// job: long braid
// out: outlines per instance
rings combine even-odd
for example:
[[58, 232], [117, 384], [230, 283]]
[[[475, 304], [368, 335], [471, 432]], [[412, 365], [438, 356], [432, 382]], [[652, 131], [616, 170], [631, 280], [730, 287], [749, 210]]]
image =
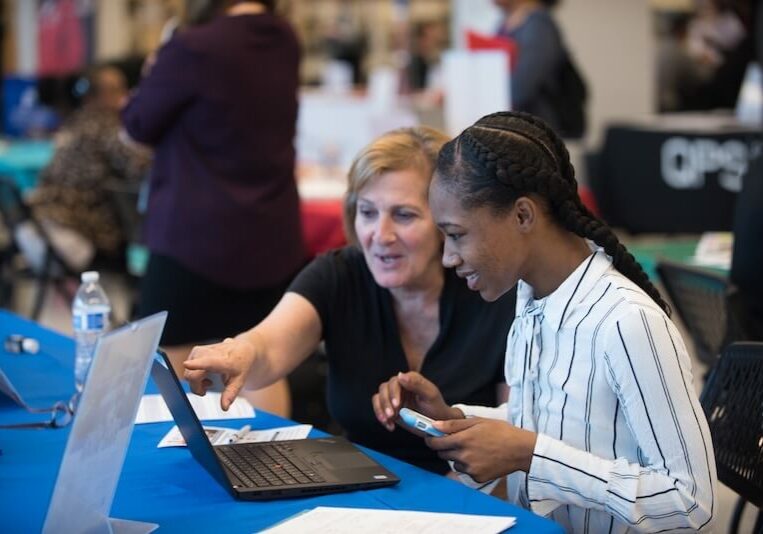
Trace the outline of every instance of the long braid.
[[[577, 184], [568, 152], [563, 142], [545, 122], [529, 114], [518, 112], [498, 112], [482, 118], [443, 149], [438, 166], [446, 180], [461, 188], [461, 199], [465, 206], [487, 205], [498, 211], [508, 211], [518, 197], [528, 193], [537, 193], [548, 201], [552, 214], [561, 226], [580, 237], [589, 239], [601, 247], [612, 259], [614, 267], [642, 289], [670, 316], [670, 309], [641, 266], [622, 244], [609, 226], [592, 214], [583, 204], [577, 192]], [[472, 176], [468, 185], [458, 178], [459, 170]], [[505, 187], [496, 188], [495, 180]]]
[[[561, 176], [573, 186], [572, 204], [567, 206], [567, 212], [570, 225], [565, 224], [566, 228], [574, 232], [581, 237], [590, 239], [603, 248], [612, 259], [615, 268], [635, 283], [642, 289], [670, 316], [671, 312], [670, 307], [650, 280], [640, 264], [619, 240], [616, 235], [606, 223], [591, 213], [589, 209], [583, 204], [577, 191], [577, 184], [574, 174], [574, 168], [571, 163], [568, 152], [561, 138], [543, 121], [529, 114], [523, 114], [523, 118], [546, 133], [546, 137], [553, 145], [553, 152], [561, 159], [560, 166]], [[576, 211], [579, 216], [573, 217]], [[561, 211], [556, 213], [561, 216]]]

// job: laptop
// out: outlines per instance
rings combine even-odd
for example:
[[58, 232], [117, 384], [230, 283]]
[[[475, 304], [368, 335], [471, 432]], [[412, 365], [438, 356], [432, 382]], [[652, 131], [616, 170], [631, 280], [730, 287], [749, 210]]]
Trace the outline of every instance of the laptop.
[[365, 454], [344, 438], [332, 437], [261, 443], [240, 443], [212, 446], [166, 356], [157, 352], [152, 366], [151, 375], [183, 436], [192, 455], [212, 477], [239, 500], [262, 500], [306, 496], [391, 486], [399, 482], [399, 478]]
[[109, 514], [133, 429], [136, 415], [168, 313], [161, 312], [108, 333], [99, 340], [84, 389], [71, 428], [42, 531], [46, 534], [69, 532], [107, 533], [116, 532], [146, 533], [158, 528], [157, 524], [110, 518]]

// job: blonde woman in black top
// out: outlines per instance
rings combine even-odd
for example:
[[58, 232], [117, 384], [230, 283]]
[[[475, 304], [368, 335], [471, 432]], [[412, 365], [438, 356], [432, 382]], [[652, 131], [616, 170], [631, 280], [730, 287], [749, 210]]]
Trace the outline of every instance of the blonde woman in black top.
[[[203, 394], [208, 389], [208, 372], [221, 373], [227, 385], [221, 401], [226, 409], [243, 387], [262, 388], [288, 375], [324, 341], [329, 362], [328, 407], [350, 439], [437, 472], [447, 471], [447, 465], [428, 450], [421, 439], [404, 431], [388, 432], [377, 424], [370, 400], [379, 383], [398, 371], [418, 370], [439, 386], [450, 402], [473, 402], [476, 398], [495, 406], [498, 384], [503, 381], [502, 362], [514, 304], [513, 293], [490, 305], [468, 290], [452, 271], [441, 266], [442, 241], [430, 213], [427, 196], [436, 157], [447, 137], [433, 129], [422, 127], [393, 131], [378, 138], [360, 152], [351, 167], [345, 206], [346, 230], [353, 245], [319, 257], [299, 274], [273, 312], [257, 326], [222, 343], [194, 348], [184, 367], [193, 391]], [[475, 357], [479, 358], [479, 368], [474, 368]]]

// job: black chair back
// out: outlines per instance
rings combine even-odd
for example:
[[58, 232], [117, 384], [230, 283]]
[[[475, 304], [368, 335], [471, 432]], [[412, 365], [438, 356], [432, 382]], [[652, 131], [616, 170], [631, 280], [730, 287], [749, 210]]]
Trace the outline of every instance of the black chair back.
[[118, 218], [120, 226], [128, 243], [139, 243], [141, 240], [142, 215], [139, 210], [139, 205], [141, 190], [141, 184], [124, 182], [116, 180], [112, 180], [103, 184], [103, 188], [109, 195], [110, 199], [114, 206], [116, 214]]
[[[45, 228], [34, 216], [33, 212], [23, 200], [21, 193], [13, 180], [0, 175], [0, 214], [8, 236], [8, 244], [3, 252], [2, 287], [12, 288], [18, 275], [22, 274], [34, 279], [37, 285], [35, 298], [30, 317], [37, 320], [42, 309], [48, 285], [52, 283], [65, 299], [69, 300], [73, 298], [79, 276], [56, 251]], [[44, 247], [42, 259], [39, 266], [23, 270], [17, 268], [17, 257], [23, 254], [17, 240], [22, 227], [36, 235]], [[7, 306], [12, 297], [12, 291], [3, 291], [3, 299], [0, 306]]]
[[726, 301], [728, 294], [734, 289], [725, 276], [678, 263], [660, 261], [657, 265], [656, 270], [667, 292], [674, 309], [685, 325], [693, 341], [698, 359], [710, 367], [715, 363], [727, 338], [729, 318]]
[[0, 176], [0, 212], [3, 218], [3, 221], [9, 232], [15, 230], [20, 224], [29, 219], [29, 211], [27, 206], [23, 203], [21, 195], [14, 182], [8, 178]]
[[[701, 402], [706, 415], [712, 436], [719, 481], [740, 495], [742, 507], [746, 501], [763, 508], [763, 343], [755, 342], [732, 343], [727, 347], [711, 372], [701, 395]], [[731, 530], [736, 531], [741, 513], [741, 506], [735, 515]], [[761, 524], [761, 515], [759, 515], [756, 530]]]

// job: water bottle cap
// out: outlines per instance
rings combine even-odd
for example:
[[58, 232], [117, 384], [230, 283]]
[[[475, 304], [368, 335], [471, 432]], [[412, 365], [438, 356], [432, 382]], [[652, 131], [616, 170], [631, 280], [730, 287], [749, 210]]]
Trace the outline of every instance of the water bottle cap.
[[83, 283], [87, 283], [96, 282], [99, 280], [99, 273], [96, 271], [86, 271], [81, 274], [81, 280]]
[[39, 350], [40, 346], [39, 345], [39, 341], [33, 338], [26, 337], [22, 341], [22, 348], [25, 353], [32, 354], [36, 354]]

